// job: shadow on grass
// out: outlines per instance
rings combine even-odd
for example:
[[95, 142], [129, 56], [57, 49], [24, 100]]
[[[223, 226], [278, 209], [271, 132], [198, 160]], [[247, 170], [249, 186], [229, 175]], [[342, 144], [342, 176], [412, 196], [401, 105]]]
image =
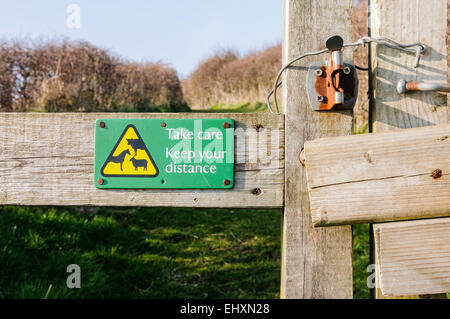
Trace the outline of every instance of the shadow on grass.
[[[281, 219], [281, 210], [233, 210], [154, 208], [72, 208], [2, 207], [0, 211], [0, 298], [43, 298], [51, 286], [48, 298], [277, 298], [279, 294]], [[66, 267], [70, 264], [78, 264], [81, 268], [81, 289], [67, 289], [66, 284]]]

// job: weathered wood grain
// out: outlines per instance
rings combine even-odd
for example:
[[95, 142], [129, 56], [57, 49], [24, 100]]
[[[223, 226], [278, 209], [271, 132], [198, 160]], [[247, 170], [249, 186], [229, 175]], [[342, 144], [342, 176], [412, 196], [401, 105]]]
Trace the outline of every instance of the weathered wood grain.
[[[312, 58], [303, 60], [295, 67], [289, 68], [283, 79], [283, 107], [286, 124], [286, 158], [285, 205], [283, 227], [282, 275], [281, 294], [282, 298], [352, 298], [352, 232], [350, 226], [337, 227], [324, 229], [314, 229], [311, 222], [305, 172], [298, 159], [304, 141], [324, 136], [348, 135], [352, 133], [352, 111], [313, 112], [308, 104], [305, 80], [307, 67], [310, 62], [329, 59], [328, 54]], [[303, 53], [324, 48], [326, 39], [331, 35], [340, 34], [346, 42], [351, 41], [352, 29], [353, 1], [312, 1], [284, 0], [283, 63]], [[348, 49], [346, 59], [353, 57]]]
[[383, 295], [392, 296], [445, 293], [450, 291], [450, 218], [441, 218], [428, 220], [391, 223], [374, 225], [374, 229], [377, 258], [377, 266], [380, 282], [380, 288]]
[[426, 45], [428, 49], [422, 59], [418, 68], [414, 68], [415, 55], [406, 53], [379, 45], [371, 44], [371, 79], [373, 92], [372, 119], [373, 132], [378, 132], [401, 128], [405, 128], [435, 125], [447, 122], [447, 100], [446, 95], [438, 92], [413, 92], [401, 95], [395, 90], [398, 80], [446, 83], [447, 73], [447, 50], [446, 46], [447, 12], [447, 4], [445, 0], [416, 1], [406, 0], [391, 1], [387, 0], [372, 0], [369, 7], [370, 15], [370, 28], [371, 36], [375, 37], [379, 36], [388, 37], [402, 43], [413, 43], [420, 41]]
[[[319, 139], [305, 143], [306, 168], [310, 198], [312, 221], [316, 226], [335, 225], [426, 218], [450, 215], [450, 125], [445, 125], [381, 133]], [[437, 169], [441, 172], [439, 178]]]
[[[137, 114], [123, 113], [83, 113], [54, 114], [32, 113], [0, 113], [0, 204], [29, 205], [156, 206], [189, 207], [283, 207], [284, 171], [284, 115], [260, 114], [215, 114], [195, 113], [181, 114], [141, 113]], [[236, 122], [236, 131], [249, 133], [244, 138], [236, 137], [235, 166], [235, 188], [228, 190], [101, 190], [94, 187], [93, 175], [94, 163], [94, 123], [97, 118], [233, 118]], [[254, 194], [255, 187], [261, 189], [261, 194]], [[255, 125], [263, 125], [257, 133]]]
[[[406, 0], [391, 1], [385, 0], [371, 0], [369, 6], [369, 35], [389, 37], [403, 43], [412, 43], [420, 41], [427, 45], [428, 51], [422, 59], [419, 68], [414, 68], [414, 55], [402, 53], [402, 52], [377, 45], [371, 45], [371, 68], [370, 72], [371, 84], [373, 91], [371, 107], [371, 127], [373, 132], [380, 132], [393, 129], [435, 125], [447, 122], [447, 100], [445, 95], [437, 92], [416, 92], [405, 95], [399, 95], [396, 91], [395, 87], [398, 80], [436, 82], [446, 83], [447, 73], [447, 48], [446, 44], [447, 14], [447, 4], [445, 0], [416, 1]], [[379, 289], [376, 290], [377, 298], [383, 297]]]

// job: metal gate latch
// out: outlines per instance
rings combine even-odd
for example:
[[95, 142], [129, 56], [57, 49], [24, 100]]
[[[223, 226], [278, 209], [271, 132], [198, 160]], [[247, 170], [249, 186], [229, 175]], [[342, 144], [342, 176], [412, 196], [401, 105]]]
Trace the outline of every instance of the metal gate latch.
[[342, 62], [342, 54], [341, 50], [343, 46], [343, 39], [339, 36], [332, 36], [326, 42], [326, 46], [331, 52], [329, 60], [325, 62], [314, 62], [309, 65], [307, 76], [307, 86], [308, 98], [312, 109], [316, 111], [320, 110], [327, 111], [334, 108], [340, 110], [353, 109], [357, 99], [358, 91], [358, 84], [357, 73], [354, 64], [350, 62]]
[[397, 86], [397, 91], [399, 94], [403, 94], [412, 91], [425, 91], [446, 92], [450, 92], [450, 84], [447, 83], [443, 84], [438, 83], [416, 82], [408, 82], [403, 79], [402, 79], [398, 81]]

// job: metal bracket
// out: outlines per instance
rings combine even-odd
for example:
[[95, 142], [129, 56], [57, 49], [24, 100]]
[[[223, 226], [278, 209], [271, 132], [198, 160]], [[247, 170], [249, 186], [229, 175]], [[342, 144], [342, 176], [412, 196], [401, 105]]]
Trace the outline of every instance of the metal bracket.
[[[353, 109], [357, 101], [358, 89], [358, 80], [356, 71], [354, 65], [350, 62], [345, 61], [343, 67], [350, 69], [350, 74], [342, 76], [343, 86], [343, 103], [329, 103], [328, 92], [328, 84], [326, 81], [326, 67], [320, 62], [314, 62], [309, 65], [307, 76], [307, 87], [308, 99], [312, 110], [316, 111], [336, 109], [341, 110], [349, 110]], [[318, 70], [322, 70], [324, 75], [318, 77]]]
[[331, 53], [329, 60], [324, 63], [320, 62], [314, 62], [310, 64], [307, 74], [307, 87], [308, 97], [312, 110], [319, 111], [328, 111], [334, 108], [340, 110], [353, 109], [357, 99], [358, 91], [358, 84], [357, 73], [354, 65], [350, 62], [342, 62], [342, 54], [341, 50], [343, 45], [343, 39], [337, 35], [328, 39], [326, 44]]

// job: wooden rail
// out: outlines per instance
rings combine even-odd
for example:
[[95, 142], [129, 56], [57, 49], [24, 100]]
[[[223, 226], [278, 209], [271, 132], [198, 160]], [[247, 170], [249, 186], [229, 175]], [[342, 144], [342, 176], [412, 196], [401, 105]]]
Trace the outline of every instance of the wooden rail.
[[[284, 173], [284, 115], [261, 114], [216, 114], [194, 113], [182, 114], [80, 113], [51, 114], [37, 113], [0, 113], [0, 204], [17, 205], [65, 205], [88, 206], [161, 206], [184, 207], [283, 207]], [[101, 190], [94, 187], [94, 124], [96, 118], [233, 118], [236, 122], [236, 131], [249, 133], [243, 137], [236, 137], [235, 150], [235, 188], [228, 190]], [[262, 157], [270, 155], [270, 164], [257, 158], [255, 153]], [[254, 192], [258, 188], [262, 192]]]
[[[371, 53], [370, 70], [372, 102], [371, 107], [371, 127], [373, 132], [377, 133], [397, 129], [437, 125], [447, 123], [448, 117], [448, 109], [446, 96], [437, 92], [417, 92], [401, 95], [396, 91], [396, 83], [401, 79], [416, 82], [424, 82], [445, 83], [447, 78], [447, 22], [448, 16], [446, 0], [415, 1], [405, 0], [390, 1], [386, 0], [371, 0], [369, 4], [369, 35], [375, 37], [381, 36], [391, 38], [402, 43], [413, 43], [418, 41], [422, 42], [429, 48], [421, 60], [418, 68], [414, 68], [415, 54], [407, 54], [378, 45], [371, 45]], [[412, 277], [411, 282], [416, 281], [417, 286], [421, 285], [421, 279]], [[376, 289], [377, 298], [383, 298], [381, 290]], [[380, 255], [375, 245], [373, 256]], [[416, 197], [421, 197], [422, 193], [417, 193]], [[418, 294], [414, 298], [422, 298]], [[397, 223], [394, 223], [392, 227], [396, 227]], [[432, 297], [446, 297], [444, 295]], [[381, 281], [377, 276], [377, 282]], [[448, 174], [444, 179], [448, 179]]]
[[382, 133], [358, 135], [345, 137], [324, 138], [305, 143], [306, 168], [308, 179], [312, 220], [315, 226], [333, 225], [402, 220], [450, 216], [450, 124], [440, 126], [419, 128]]
[[445, 293], [450, 291], [450, 217], [438, 219], [380, 224], [374, 225], [375, 244], [377, 253], [376, 260], [380, 288], [383, 295], [392, 296]]

